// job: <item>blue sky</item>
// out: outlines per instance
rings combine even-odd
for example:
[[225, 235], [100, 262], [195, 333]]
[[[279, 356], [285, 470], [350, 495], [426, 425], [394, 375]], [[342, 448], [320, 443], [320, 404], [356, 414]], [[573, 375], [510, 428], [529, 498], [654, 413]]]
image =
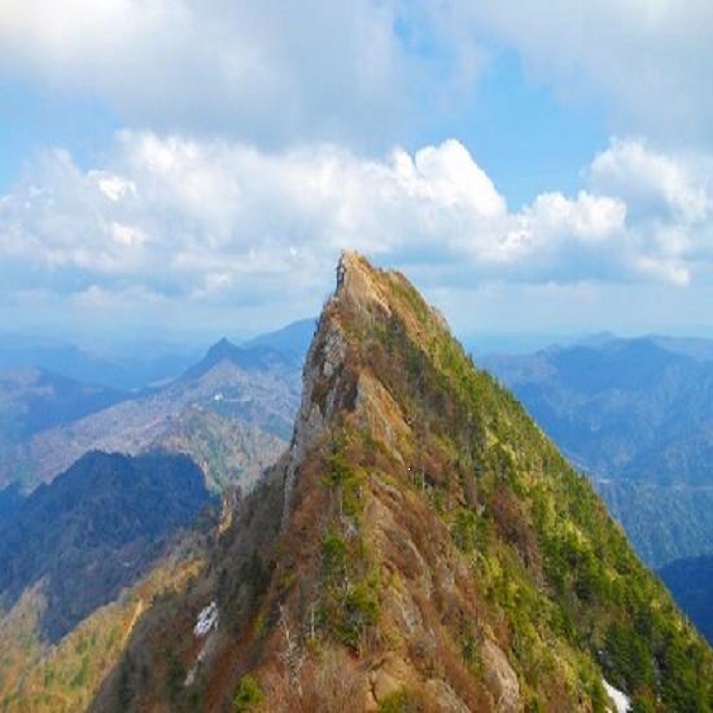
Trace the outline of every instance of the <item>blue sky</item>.
[[49, 331], [70, 336], [171, 334], [202, 339], [262, 331], [318, 311], [332, 284], [334, 264], [342, 247], [361, 250], [379, 264], [402, 268], [446, 314], [459, 334], [669, 331], [713, 335], [713, 106], [707, 74], [713, 55], [706, 29], [713, 26], [713, 7], [690, 0], [601, 0], [597, 3], [464, 1], [314, 0], [298, 3], [213, 0], [112, 0], [106, 3], [11, 0], [0, 9], [0, 313], [5, 332]]

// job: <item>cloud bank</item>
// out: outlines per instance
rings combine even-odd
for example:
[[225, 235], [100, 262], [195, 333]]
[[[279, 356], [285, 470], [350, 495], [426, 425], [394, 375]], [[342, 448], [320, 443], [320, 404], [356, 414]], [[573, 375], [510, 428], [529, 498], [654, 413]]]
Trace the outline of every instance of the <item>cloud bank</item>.
[[582, 282], [613, 283], [657, 282], [678, 286], [711, 281], [713, 261], [710, 173], [680, 157], [658, 153], [639, 140], [614, 140], [586, 169], [583, 188], [574, 196], [546, 192], [519, 211], [509, 210], [504, 197], [462, 144], [452, 140], [411, 153], [398, 149], [379, 161], [328, 144], [270, 153], [229, 141], [198, 141], [146, 132], [119, 132], [104, 165], [82, 172], [67, 152], [56, 150], [42, 154], [11, 193], [0, 198], [0, 261], [10, 293], [49, 291], [91, 308], [129, 299], [136, 304], [223, 304], [246, 305], [320, 299], [331, 283], [331, 270], [340, 248], [355, 248], [385, 263], [406, 267], [433, 291], [456, 284], [466, 287], [504, 280], [514, 283], [575, 285]]

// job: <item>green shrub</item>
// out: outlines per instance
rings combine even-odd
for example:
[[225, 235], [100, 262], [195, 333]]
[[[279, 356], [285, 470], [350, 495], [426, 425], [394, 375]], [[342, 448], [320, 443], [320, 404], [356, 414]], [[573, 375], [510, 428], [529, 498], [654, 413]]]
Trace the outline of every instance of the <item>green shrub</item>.
[[325, 534], [322, 541], [322, 562], [325, 575], [329, 578], [336, 578], [345, 573], [347, 563], [347, 550], [346, 543], [340, 533], [333, 529], [329, 529]]
[[423, 709], [416, 697], [408, 688], [402, 688], [385, 696], [379, 702], [378, 709], [378, 713], [417, 713]]
[[233, 706], [235, 713], [245, 713], [256, 709], [263, 701], [264, 695], [257, 679], [248, 674], [241, 677], [234, 699]]

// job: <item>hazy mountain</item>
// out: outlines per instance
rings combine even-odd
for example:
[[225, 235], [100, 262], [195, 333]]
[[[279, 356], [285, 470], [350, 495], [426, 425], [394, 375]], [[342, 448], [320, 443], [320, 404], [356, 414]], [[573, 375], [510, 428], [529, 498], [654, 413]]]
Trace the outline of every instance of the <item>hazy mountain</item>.
[[[293, 354], [284, 354], [267, 346], [242, 348], [222, 339], [197, 363], [177, 379], [160, 387], [121, 397], [122, 401], [79, 418], [70, 390], [49, 392], [43, 384], [35, 389], [47, 401], [47, 393], [57, 393], [53, 406], [62, 419], [51, 428], [51, 409], [42, 417], [42, 408], [38, 408], [38, 418], [44, 418], [44, 430], [25, 430], [25, 438], [18, 437], [6, 447], [0, 465], [0, 485], [19, 481], [28, 489], [53, 477], [90, 450], [117, 451], [136, 454], [155, 446], [186, 452], [195, 457], [205, 469], [211, 488], [230, 482], [238, 482], [248, 488], [265, 466], [273, 463], [287, 444], [298, 403], [301, 364]], [[20, 410], [9, 391], [7, 414]], [[26, 387], [23, 404], [40, 397]], [[88, 386], [76, 385], [79, 394], [94, 393]], [[99, 390], [90, 403], [95, 406], [105, 392]], [[20, 420], [8, 418], [11, 431]], [[35, 413], [23, 405], [29, 414]]]
[[593, 480], [595, 487], [605, 500], [610, 511], [623, 526], [639, 555], [654, 568], [683, 557], [713, 551], [713, 487], [660, 486], [631, 481]]
[[650, 483], [698, 485], [713, 481], [713, 459], [705, 457], [706, 451], [713, 456], [713, 439], [708, 435], [713, 425], [713, 409], [710, 397], [713, 393], [713, 365], [664, 349], [649, 339], [609, 341], [597, 347], [576, 346], [552, 349], [526, 356], [483, 358], [482, 364], [511, 386], [543, 427], [556, 441], [572, 461], [589, 473], [619, 479], [644, 480]]
[[8, 335], [1, 335], [0, 340], [0, 369], [12, 369], [37, 367], [83, 383], [96, 384], [119, 390], [134, 390], [178, 376], [197, 358], [199, 352], [193, 347], [189, 347], [155, 343], [135, 344], [130, 349], [117, 347], [94, 351], [71, 344], [47, 339]]
[[[94, 384], [121, 391], [138, 390], [177, 378], [200, 359], [200, 348], [190, 344], [167, 343], [147, 341], [127, 345], [103, 346], [92, 349], [54, 339], [5, 334], [0, 336], [0, 372], [22, 369], [34, 368], [54, 373], [84, 384]], [[287, 358], [297, 359], [301, 364], [315, 329], [315, 320], [311, 318], [291, 323], [279, 329], [262, 334], [239, 345], [249, 352], [257, 347], [269, 347]]]
[[7, 522], [15, 518], [19, 513], [25, 498], [18, 484], [14, 483], [0, 490], [0, 529]]
[[402, 275], [375, 270], [359, 256], [347, 253], [339, 264], [337, 292], [325, 307], [305, 364], [303, 396], [289, 452], [239, 507], [202, 573], [185, 592], [162, 598], [137, 622], [125, 654], [92, 706], [97, 711], [190, 710], [248, 710], [258, 705], [269, 711], [366, 710], [603, 711], [612, 709], [604, 679], [630, 697], [636, 711], [710, 711], [713, 707], [713, 653], [680, 615], [663, 586], [642, 566], [586, 479], [576, 474], [513, 397], [484, 372], [476, 370], [437, 312], [430, 309]]
[[303, 356], [290, 350], [284, 351], [265, 344], [250, 346], [242, 346], [236, 345], [224, 338], [210, 347], [205, 356], [196, 364], [190, 367], [183, 375], [181, 380], [185, 381], [198, 379], [222, 362], [228, 362], [241, 369], [254, 372], [260, 371], [265, 372], [269, 371], [277, 375], [282, 374], [288, 374], [301, 367]]
[[573, 463], [592, 477], [618, 519], [623, 523], [638, 551], [652, 564], [659, 565], [676, 558], [713, 551], [713, 455], [713, 362], [703, 358], [710, 344], [704, 340], [687, 340], [657, 337], [637, 339], [618, 339], [605, 336], [582, 345], [557, 347], [529, 355], [487, 357], [481, 362], [511, 388]]
[[713, 361], [713, 339], [694, 337], [675, 337], [660, 335], [654, 335], [650, 337], [652, 341], [667, 350], [675, 353], [679, 353], [701, 361]]
[[17, 517], [0, 530], [0, 596], [5, 608], [9, 610], [27, 589], [41, 582], [47, 605], [41, 628], [50, 640], [57, 641], [93, 610], [115, 598], [121, 590], [142, 575], [162, 551], [168, 537], [182, 527], [189, 526], [210, 499], [200, 470], [187, 456], [157, 453], [148, 454], [134, 459], [123, 455], [94, 452], [87, 454], [49, 485], [42, 485], [25, 500]]
[[261, 335], [243, 344], [246, 348], [267, 346], [284, 354], [289, 354], [295, 357], [302, 364], [316, 329], [316, 320], [312, 318], [302, 320], [297, 321], [275, 331]]
[[0, 371], [0, 443], [16, 442], [25, 439], [38, 432], [58, 425], [65, 424], [112, 405], [126, 398], [126, 394], [116, 390], [80, 382], [42, 369], [30, 368]]

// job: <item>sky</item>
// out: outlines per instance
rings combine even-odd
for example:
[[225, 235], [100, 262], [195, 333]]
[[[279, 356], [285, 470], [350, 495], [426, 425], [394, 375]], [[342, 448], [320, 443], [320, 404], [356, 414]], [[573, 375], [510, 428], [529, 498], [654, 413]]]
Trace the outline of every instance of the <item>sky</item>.
[[591, 333], [606, 330], [627, 334], [659, 332], [713, 336], [713, 98], [708, 74], [713, 62], [713, 3], [702, 0], [478, 0], [262, 0], [4, 0], [0, 13], [0, 332], [56, 334], [86, 339], [108, 334], [127, 338], [170, 335], [187, 339], [248, 336], [318, 312], [333, 288], [335, 264], [342, 249], [357, 249], [380, 266], [401, 269], [447, 317], [458, 335]]

